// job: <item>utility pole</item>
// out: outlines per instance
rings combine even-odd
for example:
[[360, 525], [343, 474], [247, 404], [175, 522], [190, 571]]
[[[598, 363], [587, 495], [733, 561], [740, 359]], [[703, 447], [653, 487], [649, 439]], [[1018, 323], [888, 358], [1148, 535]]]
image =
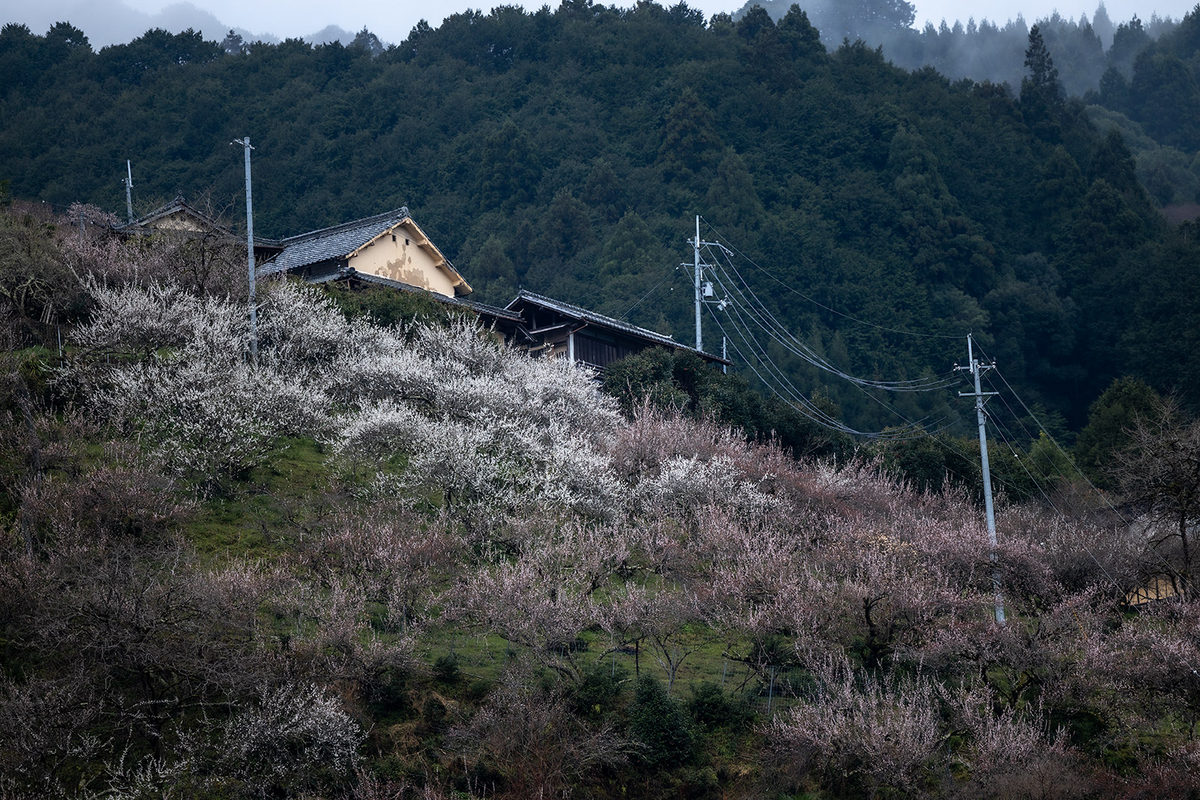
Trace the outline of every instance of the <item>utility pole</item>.
[[[703, 353], [702, 324], [701, 310], [704, 303], [712, 303], [718, 305], [719, 309], [724, 310], [729, 301], [712, 299], [715, 295], [712, 283], [703, 280], [703, 269], [706, 265], [702, 263], [700, 253], [701, 247], [719, 247], [728, 254], [729, 250], [719, 243], [701, 241], [700, 236], [700, 216], [696, 215], [695, 239], [689, 242], [693, 245], [694, 255], [693, 265], [694, 271], [695, 339], [695, 349]], [[724, 357], [725, 346], [723, 342], [722, 352]]]
[[696, 219], [695, 237], [693, 241], [694, 249], [694, 279], [695, 301], [695, 349], [703, 352], [702, 341], [702, 331], [701, 308], [702, 303], [701, 286], [701, 273], [700, 250], [701, 245], [700, 234], [700, 218], [697, 214]]
[[986, 414], [984, 410], [985, 397], [996, 395], [996, 392], [983, 392], [981, 388], [981, 373], [995, 368], [995, 364], [981, 365], [973, 354], [973, 339], [970, 333], [967, 337], [969, 366], [963, 367], [955, 365], [955, 371], [971, 371], [974, 381], [974, 392], [959, 392], [959, 397], [974, 397], [977, 416], [978, 432], [980, 445], [985, 509], [990, 549], [990, 559], [993, 565], [993, 586], [995, 597], [995, 620], [997, 624], [1004, 625], [1006, 620], [1001, 590], [1001, 576], [997, 561], [997, 542], [986, 433]]
[[250, 344], [251, 361], [257, 363], [258, 342], [257, 331], [256, 296], [256, 271], [253, 244], [253, 226], [251, 180], [251, 146], [248, 134], [241, 140], [234, 140], [231, 144], [243, 146], [244, 150], [245, 170], [245, 181], [249, 286]]
[[132, 224], [134, 220], [132, 207], [131, 194], [132, 183], [131, 168], [130, 160], [127, 160], [127, 179], [122, 180], [125, 186], [127, 209], [127, 219], [129, 224]]

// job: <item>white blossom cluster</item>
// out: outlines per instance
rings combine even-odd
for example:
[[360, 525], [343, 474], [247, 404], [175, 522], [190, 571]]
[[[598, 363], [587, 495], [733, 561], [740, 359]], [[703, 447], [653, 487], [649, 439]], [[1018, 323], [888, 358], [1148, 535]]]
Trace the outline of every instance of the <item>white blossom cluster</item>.
[[724, 506], [735, 510], [751, 518], [762, 518], [776, 509], [779, 504], [777, 499], [761, 491], [756, 481], [747, 480], [732, 459], [725, 455], [718, 455], [706, 461], [693, 457], [676, 456], [662, 464], [658, 475], [642, 482], [645, 501], [652, 506], [673, 508], [684, 514], [689, 509], [700, 509], [713, 506]]
[[602, 448], [620, 422], [614, 402], [600, 395], [587, 373], [555, 360], [536, 360], [501, 345], [472, 322], [386, 329], [361, 318], [350, 320], [316, 291], [285, 283], [271, 286], [259, 311], [257, 360], [248, 358], [249, 326], [244, 308], [225, 300], [195, 296], [170, 285], [114, 288], [93, 284], [95, 319], [75, 336], [88, 355], [70, 371], [96, 408], [150, 444], [174, 470], [202, 481], [236, 474], [265, 460], [283, 437], [305, 435], [327, 440], [337, 454], [400, 468], [398, 483], [405, 491], [471, 510], [519, 511], [532, 504], [568, 507], [596, 516], [611, 513], [620, 490]]
[[338, 774], [348, 774], [359, 760], [358, 748], [365, 736], [360, 726], [344, 711], [340, 699], [315, 686], [302, 684], [290, 684], [266, 692], [259, 705], [241, 712], [232, 719], [225, 730], [222, 750], [233, 774], [250, 786], [261, 785], [264, 789], [274, 786], [303, 787], [306, 777], [324, 768]]
[[258, 313], [257, 358], [251, 358], [249, 317], [241, 303], [191, 293], [165, 283], [115, 288], [92, 282], [95, 317], [75, 335], [84, 354], [68, 372], [96, 408], [156, 453], [171, 470], [207, 489], [264, 462], [290, 436], [309, 436], [327, 443], [335, 455], [377, 474], [372, 491], [440, 505], [485, 523], [552, 507], [602, 519], [649, 511], [689, 516], [697, 509], [718, 504], [745, 518], [761, 519], [777, 509], [769, 475], [748, 476], [736, 457], [744, 445], [727, 431], [642, 419], [626, 429], [612, 400], [600, 394], [590, 374], [560, 359], [535, 359], [503, 345], [473, 322], [388, 328], [361, 317], [349, 319], [321, 292], [288, 283], [267, 284]]
[[397, 331], [386, 348], [343, 360], [330, 373], [329, 394], [344, 407], [335, 448], [341, 454], [379, 459], [402, 456], [408, 461], [400, 482], [405, 489], [437, 496], [447, 507], [462, 506], [472, 513], [517, 512], [535, 506], [562, 506], [601, 516], [612, 512], [618, 495], [618, 485], [600, 448], [620, 422], [614, 403], [599, 394], [587, 373], [556, 360], [535, 360], [496, 343], [471, 324], [458, 323], [449, 327], [425, 326], [412, 330], [409, 342]]
[[89, 324], [77, 329], [73, 335], [74, 342], [89, 351], [107, 354], [148, 354], [166, 348], [208, 347], [239, 358], [248, 341], [248, 319], [243, 309], [221, 299], [189, 293], [174, 284], [150, 283], [141, 288], [104, 285], [92, 278], [87, 287], [96, 309]]
[[225, 300], [194, 295], [169, 285], [111, 288], [92, 283], [90, 290], [97, 306], [91, 323], [76, 331], [75, 340], [85, 355], [67, 372], [89, 396], [90, 405], [151, 446], [171, 469], [207, 485], [262, 462], [275, 446], [278, 436], [316, 433], [325, 423], [328, 402], [320, 388], [285, 365], [254, 365], [246, 362], [249, 326], [244, 310]]

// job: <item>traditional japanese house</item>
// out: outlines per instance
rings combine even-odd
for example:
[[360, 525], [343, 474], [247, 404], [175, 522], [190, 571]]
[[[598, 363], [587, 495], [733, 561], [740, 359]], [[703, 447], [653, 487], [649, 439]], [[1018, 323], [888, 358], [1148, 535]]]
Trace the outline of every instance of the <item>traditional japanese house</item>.
[[471, 294], [472, 288], [412, 219], [406, 206], [386, 213], [282, 239], [278, 243], [282, 251], [257, 271], [260, 276], [287, 272], [313, 282], [322, 282], [351, 272], [360, 276], [372, 276], [446, 297], [459, 298]]
[[694, 353], [710, 364], [727, 365], [728, 361], [680, 343], [668, 336], [558, 300], [522, 290], [506, 309], [519, 314], [523, 321], [510, 340], [513, 345], [525, 349], [532, 354], [567, 358], [573, 362], [602, 370], [613, 362], [650, 348], [661, 347], [670, 350]]
[[[600, 371], [621, 358], [655, 347], [695, 353], [712, 365], [726, 365], [729, 361], [698, 351], [662, 334], [558, 300], [524, 290], [504, 308], [471, 301], [472, 287], [411, 217], [406, 206], [389, 212], [277, 240], [255, 239], [255, 251], [258, 277], [289, 274], [311, 283], [336, 283], [349, 288], [383, 287], [398, 291], [423, 294], [440, 303], [477, 315], [483, 324], [510, 344], [538, 357], [562, 357]], [[198, 235], [234, 236], [226, 228], [178, 198], [134, 223], [117, 229], [122, 232], [177, 231]]]

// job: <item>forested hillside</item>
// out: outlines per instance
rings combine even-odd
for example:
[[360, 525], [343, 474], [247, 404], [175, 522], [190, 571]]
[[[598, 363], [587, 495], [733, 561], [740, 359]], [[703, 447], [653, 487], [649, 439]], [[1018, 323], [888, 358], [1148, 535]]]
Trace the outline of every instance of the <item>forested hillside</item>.
[[[1150, 19], [1111, 19], [1102, 1], [1092, 15], [1068, 20], [1056, 12], [1032, 22], [1019, 16], [1005, 21], [974, 18], [928, 23], [920, 30], [911, 27], [916, 8], [903, 0], [840, 3], [811, 0], [803, 4], [826, 46], [835, 47], [848, 38], [881, 48], [885, 59], [910, 71], [931, 67], [950, 80], [967, 79], [1020, 87], [1027, 74], [1025, 60], [1031, 26], [1036, 26], [1054, 60], [1063, 92], [1088, 104], [1088, 115], [1100, 131], [1118, 127], [1136, 158], [1138, 176], [1160, 205], [1181, 207], [1168, 213], [1175, 218], [1195, 218], [1195, 204], [1200, 188], [1200, 162], [1195, 161], [1198, 98], [1200, 94], [1195, 55], [1197, 16], [1194, 12], [1179, 20], [1151, 15]], [[790, 0], [768, 0], [760, 5], [778, 22], [790, 10]], [[749, 1], [734, 18], [744, 18], [757, 4]]]
[[[640, 4], [629, 11], [576, 1], [529, 14], [515, 7], [456, 15], [436, 29], [419, 25], [405, 42], [375, 57], [365, 48], [285, 42], [231, 54], [192, 35], [151, 32], [132, 43], [92, 52], [83, 33], [63, 23], [42, 37], [12, 24], [0, 32], [0, 58], [6, 78], [0, 112], [0, 163], [14, 196], [64, 204], [82, 200], [118, 211], [125, 158], [131, 159], [140, 211], [179, 193], [237, 210], [242, 181], [240, 154], [228, 142], [248, 133], [255, 145], [256, 232], [282, 236], [406, 204], [487, 301], [505, 301], [519, 285], [621, 317], [688, 338], [689, 290], [671, 271], [685, 257], [694, 214], [761, 269], [741, 263], [745, 277], [788, 329], [847, 372], [870, 378], [914, 379], [964, 359], [962, 337], [971, 330], [1026, 396], [1080, 426], [1089, 403], [1118, 375], [1135, 372], [1163, 390], [1198, 386], [1193, 328], [1196, 245], [1191, 226], [1169, 227], [1142, 186], [1123, 138], [1093, 127], [1079, 102], [1065, 98], [1048, 50], [1019, 88], [949, 81], [932, 70], [904, 72], [861, 43], [828, 52], [804, 13], [794, 8], [776, 24], [763, 12], [708, 20], [685, 5]], [[822, 385], [846, 418], [865, 428], [900, 423], [857, 390], [798, 366], [787, 366], [805, 392]], [[941, 396], [904, 409], [907, 418], [942, 417], [959, 401]]]
[[[1167, 221], [1185, 181], [1145, 189], [1128, 143], [1179, 166], [1136, 120], [1157, 106], [1091, 107], [1064, 91], [1051, 38], [1029, 29], [1019, 86], [949, 80], [930, 69], [904, 71], [861, 42], [829, 50], [801, 10], [706, 19], [685, 5], [619, 10], [577, 1], [530, 14], [515, 8], [459, 15], [388, 50], [295, 42], [239, 48], [157, 31], [98, 53], [66, 22], [42, 36], [9, 24], [0, 31], [0, 758], [0, 797], [415, 800], [551, 798], [1191, 797], [1200, 792], [1200, 609], [1194, 540], [1200, 505], [1198, 227]], [[140, 213], [181, 192], [237, 227], [243, 194], [241, 135], [254, 142], [255, 232], [288, 235], [404, 205], [486, 299], [504, 302], [519, 285], [689, 338], [688, 240], [699, 214], [716, 290], [705, 341], [727, 326], [769, 328], [767, 352], [833, 430], [750, 390], [753, 372], [724, 376], [693, 355], [648, 351], [609, 367], [602, 381], [562, 360], [529, 358], [461, 314], [413, 293], [320, 289], [280, 278], [259, 282], [257, 332], [251, 334], [243, 245], [220, 235], [114, 236], [127, 157]], [[990, 399], [996, 542], [984, 524], [978, 440], [916, 429], [949, 427], [969, 402], [954, 393], [969, 331], [1003, 394]], [[1151, 98], [1137, 78], [1158, 62], [1185, 88], [1196, 53], [1167, 35], [1137, 57], [1128, 102]], [[880, 442], [852, 441], [847, 426], [899, 426]], [[1069, 454], [1052, 439], [1069, 425], [1080, 432]]]

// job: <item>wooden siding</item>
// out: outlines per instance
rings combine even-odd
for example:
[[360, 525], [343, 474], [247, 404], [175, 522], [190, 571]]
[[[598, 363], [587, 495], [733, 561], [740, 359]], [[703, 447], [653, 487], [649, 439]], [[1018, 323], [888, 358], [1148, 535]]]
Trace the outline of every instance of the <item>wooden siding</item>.
[[634, 346], [633, 343], [619, 343], [615, 341], [603, 341], [599, 338], [582, 331], [574, 335], [574, 354], [576, 362], [583, 362], [602, 369], [612, 363], [635, 353], [644, 348]]

